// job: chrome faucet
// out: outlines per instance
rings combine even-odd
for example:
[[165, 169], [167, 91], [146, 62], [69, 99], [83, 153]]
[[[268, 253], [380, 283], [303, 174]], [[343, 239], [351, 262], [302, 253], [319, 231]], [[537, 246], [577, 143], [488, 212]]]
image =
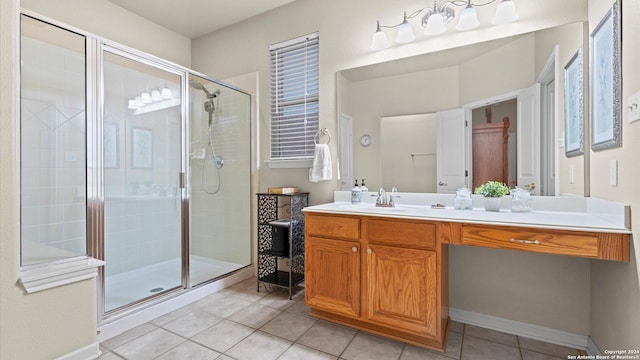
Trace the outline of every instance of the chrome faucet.
[[[387, 194], [385, 190], [381, 187], [378, 192], [378, 194], [375, 207], [395, 207], [394, 199], [392, 198], [399, 196], [389, 195]], [[392, 189], [392, 193], [397, 192], [397, 188], [394, 186]]]

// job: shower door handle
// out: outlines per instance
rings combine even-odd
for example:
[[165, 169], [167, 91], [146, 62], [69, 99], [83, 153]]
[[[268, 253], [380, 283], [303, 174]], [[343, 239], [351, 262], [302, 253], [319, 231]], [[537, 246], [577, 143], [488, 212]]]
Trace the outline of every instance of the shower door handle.
[[184, 189], [185, 187], [185, 174], [184, 172], [180, 172], [179, 175], [179, 188]]

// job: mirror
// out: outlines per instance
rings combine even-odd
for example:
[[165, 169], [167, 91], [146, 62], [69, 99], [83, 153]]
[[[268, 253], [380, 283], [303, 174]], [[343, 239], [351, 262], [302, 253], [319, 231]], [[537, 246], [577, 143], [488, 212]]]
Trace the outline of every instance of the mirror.
[[[411, 156], [411, 153], [431, 153], [428, 148], [417, 150], [436, 135], [434, 128], [424, 124], [419, 128], [413, 127], [404, 115], [419, 115], [433, 120], [438, 112], [454, 109], [464, 109], [484, 119], [486, 109], [493, 104], [516, 99], [520, 91], [531, 88], [535, 83], [541, 83], [541, 100], [548, 110], [541, 113], [541, 132], [535, 141], [525, 133], [521, 134], [523, 140], [521, 146], [538, 146], [540, 159], [539, 175], [552, 180], [552, 190], [543, 194], [588, 196], [588, 188], [585, 184], [585, 174], [588, 169], [588, 154], [569, 158], [565, 156], [562, 142], [564, 123], [564, 82], [563, 69], [580, 47], [587, 52], [587, 23], [574, 23], [548, 29], [377, 64], [343, 70], [338, 73], [338, 113], [353, 118], [351, 131], [353, 175], [356, 179], [365, 178], [369, 189], [398, 187], [401, 192], [437, 192], [432, 186], [435, 180], [437, 156], [429, 155]], [[358, 143], [362, 135], [370, 135], [371, 141], [367, 147]], [[354, 180], [342, 178], [343, 189], [351, 188]], [[502, 122], [500, 111], [493, 108], [494, 122]], [[464, 136], [471, 148], [471, 132]], [[408, 144], [413, 143], [417, 146], [416, 150], [410, 150]], [[522, 148], [521, 153], [527, 152], [527, 148]], [[341, 131], [346, 131], [341, 123]], [[515, 176], [510, 172], [509, 179]], [[509, 163], [514, 164], [510, 156]]]

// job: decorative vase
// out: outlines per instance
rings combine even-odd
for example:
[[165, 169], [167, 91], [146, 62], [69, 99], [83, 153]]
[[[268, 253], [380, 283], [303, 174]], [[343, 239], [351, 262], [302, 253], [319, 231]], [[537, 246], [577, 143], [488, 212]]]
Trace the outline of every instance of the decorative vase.
[[501, 206], [502, 201], [502, 197], [484, 197], [484, 206], [486, 211], [499, 211]]

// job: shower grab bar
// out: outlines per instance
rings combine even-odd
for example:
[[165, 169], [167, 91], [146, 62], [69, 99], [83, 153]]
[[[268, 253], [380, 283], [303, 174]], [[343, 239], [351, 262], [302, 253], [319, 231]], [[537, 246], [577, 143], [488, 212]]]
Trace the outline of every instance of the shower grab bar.
[[328, 128], [322, 128], [317, 131], [314, 137], [314, 142], [317, 146], [319, 143], [319, 137], [322, 133], [323, 134], [328, 136], [328, 140], [326, 144], [329, 144], [331, 140], [331, 136], [329, 131]]
[[420, 156], [434, 156], [437, 154], [433, 153], [410, 153], [411, 157]]

